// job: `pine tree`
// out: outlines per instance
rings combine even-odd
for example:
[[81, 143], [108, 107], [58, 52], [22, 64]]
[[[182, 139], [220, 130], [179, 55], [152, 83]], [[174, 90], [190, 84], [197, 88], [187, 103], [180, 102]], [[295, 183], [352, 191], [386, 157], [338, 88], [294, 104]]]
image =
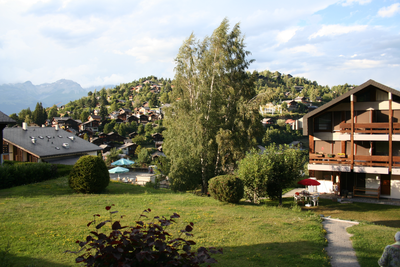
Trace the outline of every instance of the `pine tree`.
[[40, 126], [46, 122], [47, 116], [46, 110], [44, 109], [41, 102], [40, 103], [38, 102], [35, 109], [32, 114], [32, 118], [33, 122]]

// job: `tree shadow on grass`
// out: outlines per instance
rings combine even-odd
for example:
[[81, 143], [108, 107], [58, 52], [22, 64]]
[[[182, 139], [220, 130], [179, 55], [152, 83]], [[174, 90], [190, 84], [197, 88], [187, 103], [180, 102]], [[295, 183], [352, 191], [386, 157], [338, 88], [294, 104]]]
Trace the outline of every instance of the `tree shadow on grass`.
[[400, 228], [400, 220], [383, 220], [381, 221], [375, 221], [373, 222], [377, 225], [381, 225], [389, 227], [398, 228]]
[[[59, 196], [72, 195], [77, 194], [68, 186], [68, 177], [56, 178], [58, 179], [49, 180], [37, 183], [19, 186], [14, 187], [0, 190], [0, 198], [11, 197], [29, 197], [48, 196], [50, 197], [55, 196]], [[109, 186], [102, 192], [98, 194], [102, 195], [125, 194], [141, 194], [145, 193], [158, 194], [169, 194], [174, 193], [169, 189], [158, 189], [136, 185], [124, 183], [120, 182], [110, 181]]]
[[227, 266], [231, 267], [242, 266], [261, 266], [265, 267], [272, 266], [302, 266], [313, 267], [330, 266], [329, 258], [321, 245], [311, 241], [298, 241], [300, 242], [265, 243], [247, 246], [229, 247], [223, 247], [223, 255], [214, 255], [213, 257], [218, 260], [218, 266]]
[[0, 250], [0, 266], [9, 267], [15, 267], [19, 266], [26, 267], [46, 267], [50, 266], [55, 267], [65, 267], [72, 266], [69, 264], [63, 264], [52, 262], [50, 262], [46, 260], [28, 257], [14, 255], [16, 254], [8, 253], [4, 254], [4, 252]]

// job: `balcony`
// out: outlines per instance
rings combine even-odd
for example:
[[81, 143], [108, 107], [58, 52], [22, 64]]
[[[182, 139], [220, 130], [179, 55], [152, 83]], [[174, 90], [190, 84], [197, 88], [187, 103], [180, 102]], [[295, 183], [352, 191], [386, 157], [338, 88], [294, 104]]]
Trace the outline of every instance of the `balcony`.
[[[389, 156], [365, 156], [355, 155], [354, 160], [348, 155], [343, 156], [335, 154], [334, 155], [330, 154], [321, 154], [316, 153], [312, 154], [309, 154], [309, 164], [334, 165], [349, 165], [353, 163], [354, 166], [367, 167], [389, 167]], [[396, 167], [400, 167], [400, 156], [392, 156], [392, 166]]]
[[[389, 134], [389, 123], [354, 123], [354, 133], [371, 134]], [[351, 123], [340, 123], [340, 133], [351, 133]], [[400, 123], [393, 123], [393, 133], [400, 133]]]

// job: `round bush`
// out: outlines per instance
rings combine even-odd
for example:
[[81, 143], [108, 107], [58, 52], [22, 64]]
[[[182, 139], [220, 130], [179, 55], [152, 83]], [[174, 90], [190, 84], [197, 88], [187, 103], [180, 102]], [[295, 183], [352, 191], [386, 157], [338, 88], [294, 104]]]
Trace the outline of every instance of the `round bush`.
[[83, 156], [77, 161], [73, 167], [69, 177], [69, 184], [70, 188], [79, 193], [98, 193], [105, 189], [108, 186], [110, 179], [108, 170], [103, 160], [96, 156], [91, 156]]
[[213, 178], [209, 181], [209, 192], [213, 198], [223, 202], [233, 203], [237, 203], [243, 198], [244, 192], [244, 186], [242, 180], [233, 175], [220, 175], [222, 176], [217, 176]]

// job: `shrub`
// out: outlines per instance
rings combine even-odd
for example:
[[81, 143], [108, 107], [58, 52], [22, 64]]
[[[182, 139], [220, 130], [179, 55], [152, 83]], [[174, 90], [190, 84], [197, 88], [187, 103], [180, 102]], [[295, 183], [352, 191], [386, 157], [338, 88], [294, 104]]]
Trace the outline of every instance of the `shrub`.
[[28, 184], [35, 183], [55, 178], [57, 173], [57, 166], [46, 163], [9, 163], [9, 162], [0, 167], [0, 189], [10, 188], [16, 186]]
[[209, 192], [213, 198], [223, 202], [233, 203], [237, 203], [243, 198], [244, 192], [244, 186], [242, 180], [233, 175], [220, 175], [222, 176], [217, 176], [213, 178], [209, 181]]
[[[197, 244], [191, 240], [185, 240], [182, 235], [189, 237], [194, 236], [191, 233], [193, 229], [193, 222], [189, 223], [184, 229], [180, 231], [180, 236], [176, 238], [172, 237], [166, 230], [168, 226], [175, 222], [175, 219], [181, 217], [175, 213], [168, 219], [164, 217], [154, 217], [153, 221], [146, 223], [139, 219], [143, 217], [148, 218], [145, 214], [151, 211], [150, 209], [144, 210], [133, 226], [121, 226], [120, 221], [112, 222], [112, 215], [118, 211], [110, 211], [111, 206], [105, 207], [110, 213], [110, 219], [102, 222], [96, 225], [96, 218], [99, 214], [93, 215], [94, 219], [86, 226], [95, 225], [96, 230], [86, 237], [86, 241], [76, 241], [81, 248], [78, 252], [66, 251], [72, 253], [84, 253], [76, 258], [76, 263], [84, 263], [84, 266], [155, 266], [159, 267], [174, 266], [199, 266], [204, 263], [214, 263], [218, 261], [210, 257], [210, 254], [222, 253], [222, 249], [216, 250], [212, 248], [207, 249], [201, 246], [196, 252], [191, 251], [192, 245]], [[111, 223], [111, 231], [107, 234], [98, 231], [107, 223]]]
[[108, 170], [104, 162], [101, 158], [95, 156], [91, 156], [82, 156], [74, 165], [70, 174], [69, 180], [69, 184], [70, 188], [79, 193], [98, 193], [105, 189], [108, 185], [110, 180]]

